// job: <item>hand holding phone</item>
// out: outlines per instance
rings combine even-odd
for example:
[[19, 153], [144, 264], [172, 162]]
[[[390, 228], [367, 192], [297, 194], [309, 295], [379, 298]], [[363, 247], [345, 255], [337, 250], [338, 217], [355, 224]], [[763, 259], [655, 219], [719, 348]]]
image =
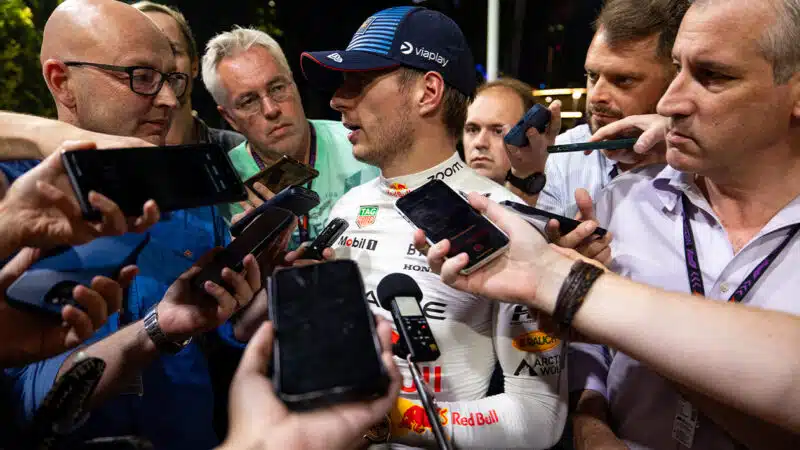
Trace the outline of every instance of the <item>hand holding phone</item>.
[[[563, 235], [569, 234], [583, 222], [556, 214], [524, 204], [510, 201], [503, 201], [499, 204], [510, 208], [519, 213], [526, 216], [539, 217], [547, 219], [554, 219], [558, 221], [559, 225], [559, 232]], [[607, 230], [598, 226], [592, 234], [601, 237], [605, 236], [607, 234]]]
[[319, 176], [319, 172], [312, 167], [295, 160], [285, 155], [283, 155], [278, 161], [262, 170], [255, 175], [244, 181], [245, 185], [264, 201], [268, 200], [260, 194], [253, 186], [256, 182], [260, 183], [274, 193], [280, 192], [290, 186], [296, 186], [304, 184]]
[[324, 259], [322, 253], [325, 248], [331, 247], [340, 236], [346, 231], [349, 226], [348, 222], [340, 218], [333, 218], [312, 243], [305, 249], [302, 255], [302, 259], [309, 259], [321, 261]]
[[363, 283], [357, 263], [349, 260], [338, 260], [311, 265], [280, 269], [269, 280], [269, 314], [275, 328], [272, 363], [274, 384], [277, 395], [290, 409], [299, 410], [315, 408], [326, 405], [365, 400], [385, 395], [389, 385], [389, 376], [381, 358], [382, 348], [376, 332], [375, 320], [366, 301]]
[[529, 141], [526, 135], [528, 128], [536, 128], [540, 133], [544, 133], [551, 118], [551, 112], [545, 107], [536, 103], [532, 108], [530, 108], [519, 122], [505, 135], [504, 140], [506, 144], [513, 145], [517, 147], [524, 147], [529, 145]]
[[299, 186], [290, 186], [285, 189], [250, 212], [244, 217], [231, 225], [230, 230], [232, 236], [236, 237], [240, 235], [244, 229], [248, 227], [250, 223], [265, 211], [271, 208], [279, 208], [287, 210], [298, 216], [302, 216], [307, 214], [320, 203], [319, 195], [315, 192]]
[[246, 199], [246, 192], [226, 152], [217, 144], [195, 144], [190, 145], [96, 150], [64, 151], [61, 157], [84, 216], [91, 221], [101, 217], [88, 200], [89, 192], [95, 191], [104, 195], [115, 202], [126, 216], [135, 217], [142, 214], [142, 206], [150, 199], [154, 200], [162, 212], [240, 201]]
[[444, 239], [450, 240], [450, 251], [447, 257], [452, 257], [464, 252], [469, 255], [469, 263], [461, 272], [466, 276], [500, 255], [508, 249], [509, 241], [508, 236], [487, 218], [474, 209], [465, 198], [440, 180], [432, 180], [396, 201], [395, 208], [411, 225], [424, 231], [429, 244], [432, 245]]

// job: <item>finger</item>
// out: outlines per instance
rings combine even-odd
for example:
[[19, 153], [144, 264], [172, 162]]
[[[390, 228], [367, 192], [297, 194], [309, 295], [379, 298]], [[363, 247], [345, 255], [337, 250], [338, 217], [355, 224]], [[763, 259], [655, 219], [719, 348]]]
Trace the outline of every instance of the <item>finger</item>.
[[623, 137], [624, 134], [639, 130], [640, 121], [637, 116], [630, 116], [605, 125], [597, 130], [590, 139], [590, 142], [595, 142]]
[[575, 218], [577, 220], [596, 220], [593, 201], [589, 193], [586, 189], [580, 188], [574, 192], [575, 199], [578, 209], [578, 213]]
[[71, 305], [66, 305], [62, 310], [62, 319], [67, 324], [68, 330], [68, 335], [72, 335], [72, 337], [68, 337], [65, 343], [67, 347], [73, 347], [90, 338], [96, 331], [88, 314]]
[[[105, 298], [98, 292], [93, 289], [90, 289], [82, 285], [78, 285], [73, 289], [72, 294], [76, 302], [81, 305], [91, 320], [93, 329], [98, 329], [107, 321], [108, 310]], [[96, 277], [92, 284], [95, 285], [95, 282], [104, 277]]]
[[38, 258], [41, 252], [41, 250], [29, 247], [25, 247], [16, 254], [0, 271], [0, 291], [5, 292], [5, 290], [29, 268]]
[[234, 271], [229, 268], [225, 268], [221, 271], [222, 279], [224, 280], [232, 287], [233, 291], [232, 293], [236, 304], [235, 308], [238, 309], [246, 306], [250, 302], [254, 295], [254, 291], [248, 283], [246, 278], [241, 274]]
[[554, 219], [549, 219], [545, 227], [545, 231], [549, 241], [552, 242], [557, 242], [562, 236], [560, 232], [560, 224], [558, 220]]
[[665, 134], [665, 128], [661, 126], [654, 126], [645, 130], [634, 145], [633, 150], [637, 153], [646, 153], [659, 143], [664, 141], [666, 137]]
[[430, 244], [427, 241], [424, 231], [420, 229], [415, 229], [413, 236], [413, 242], [416, 249], [422, 254], [427, 256], [428, 252], [430, 248]]
[[392, 345], [392, 329], [391, 324], [380, 316], [374, 316], [376, 321], [376, 329], [381, 345], [382, 352], [388, 349], [391, 351]]
[[583, 243], [589, 238], [597, 227], [597, 223], [591, 220], [582, 223], [572, 231], [564, 236], [556, 242], [560, 246], [568, 248], [576, 248]]
[[181, 274], [178, 278], [178, 280], [184, 281], [188, 281], [202, 270], [203, 269], [199, 266], [195, 265], [195, 266], [190, 267], [187, 271]]
[[284, 260], [287, 265], [291, 266], [297, 261], [301, 259], [303, 254], [306, 248], [302, 247], [296, 250], [288, 252], [285, 256]]
[[274, 331], [272, 322], [266, 321], [257, 330], [250, 340], [244, 352], [235, 376], [239, 376], [249, 373], [266, 376], [271, 359], [274, 336]]
[[134, 233], [141, 233], [157, 223], [160, 219], [160, 210], [154, 200], [148, 200], [143, 206], [143, 215], [135, 219], [130, 231]]
[[245, 272], [247, 285], [248, 284], [253, 292], [256, 292], [262, 288], [262, 279], [260, 267], [253, 255], [249, 254], [243, 259], [243, 265]]
[[119, 235], [124, 234], [127, 230], [127, 225], [125, 216], [117, 204], [108, 198], [95, 191], [91, 191], [88, 196], [89, 203], [102, 214], [102, 225], [100, 229], [104, 235]]
[[247, 189], [248, 199], [247, 201], [250, 208], [256, 208], [265, 202], [263, 200], [257, 195], [255, 191], [251, 189]]
[[[124, 294], [124, 289], [120, 283], [107, 277], [98, 276], [93, 279], [91, 285], [91, 289], [99, 294], [104, 300], [105, 306], [107, 310], [106, 315], [112, 314], [120, 309], [122, 305], [122, 301]], [[136, 273], [136, 271], [128, 269], [124, 277], [120, 276], [124, 281], [129, 283], [128, 278], [132, 279], [130, 272]], [[125, 269], [132, 267], [136, 270], [135, 266], [129, 266]]]
[[549, 109], [551, 113], [551, 118], [549, 123], [545, 132], [549, 145], [551, 145], [554, 143], [557, 136], [560, 132], [561, 128], [561, 121], [562, 123], [561, 114], [562, 104], [560, 100], [555, 100], [550, 104]]
[[222, 322], [228, 319], [237, 311], [239, 304], [236, 298], [223, 287], [211, 281], [205, 281], [204, 286], [205, 292], [212, 296], [217, 301], [217, 319]]
[[469, 262], [469, 256], [465, 253], [461, 253], [456, 256], [448, 259], [441, 265], [441, 272], [440, 276], [442, 281], [449, 286], [454, 286], [462, 276], [459, 272], [461, 270], [467, 266]]
[[336, 259], [336, 255], [334, 250], [332, 248], [328, 247], [323, 250], [322, 254], [325, 261], [331, 261]]
[[530, 230], [530, 224], [516, 214], [504, 207], [482, 195], [471, 191], [468, 197], [470, 204], [489, 219], [502, 230], [507, 233], [510, 237], [514, 235], [513, 228]]
[[[65, 151], [78, 151], [83, 150], [96, 149], [97, 147], [96, 143], [92, 141], [84, 140], [66, 140], [62, 142], [60, 147], [56, 153], [59, 153]], [[58, 159], [61, 160], [60, 156]]]
[[427, 261], [431, 270], [435, 273], [441, 273], [441, 269], [446, 259], [446, 257], [450, 249], [450, 244], [449, 240], [445, 239], [430, 247], [427, 253]]
[[275, 195], [275, 193], [274, 193], [263, 184], [261, 182], [257, 182], [253, 184], [253, 186], [254, 190], [260, 194], [264, 199], [268, 200], [272, 199]]
[[[242, 201], [238, 202], [239, 206], [243, 209], [243, 213], [240, 213], [234, 216], [235, 217], [241, 214], [245, 214], [249, 212], [250, 210], [255, 209], [252, 205], [249, 201]], [[251, 193], [248, 188], [248, 190], [247, 191], [249, 196]]]
[[120, 285], [121, 289], [126, 290], [130, 285], [134, 278], [138, 275], [139, 271], [138, 267], [134, 265], [129, 265], [121, 269], [117, 278], [117, 283]]

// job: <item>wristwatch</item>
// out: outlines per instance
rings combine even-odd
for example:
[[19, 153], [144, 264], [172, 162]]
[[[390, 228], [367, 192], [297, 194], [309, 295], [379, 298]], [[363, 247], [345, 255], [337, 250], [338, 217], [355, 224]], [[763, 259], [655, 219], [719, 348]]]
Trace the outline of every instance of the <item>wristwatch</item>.
[[147, 334], [154, 344], [159, 352], [170, 354], [177, 354], [190, 343], [192, 337], [182, 342], [176, 342], [168, 338], [163, 332], [158, 322], [157, 303], [147, 312], [144, 318], [144, 327]]
[[525, 178], [515, 177], [510, 169], [507, 174], [506, 179], [511, 185], [519, 189], [524, 193], [530, 195], [538, 194], [544, 188], [546, 181], [546, 177], [544, 173], [538, 172], [532, 174]]

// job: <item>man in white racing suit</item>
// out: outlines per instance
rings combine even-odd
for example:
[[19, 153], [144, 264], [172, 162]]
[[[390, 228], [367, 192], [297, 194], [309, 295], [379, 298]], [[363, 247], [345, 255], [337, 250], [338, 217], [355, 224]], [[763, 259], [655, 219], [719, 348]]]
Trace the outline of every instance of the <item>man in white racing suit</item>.
[[[379, 12], [364, 22], [345, 51], [304, 53], [301, 62], [305, 77], [318, 86], [336, 89], [330, 105], [342, 113], [344, 126], [348, 127], [355, 157], [381, 169], [381, 177], [349, 191], [334, 207], [329, 218], [342, 217], [351, 225], [333, 247], [338, 258], [349, 258], [358, 262], [373, 312], [391, 320], [391, 314], [378, 305], [375, 289], [384, 276], [401, 271], [413, 277], [423, 292], [421, 307], [442, 354], [435, 362], [418, 364], [438, 403], [439, 419], [456, 448], [549, 448], [558, 441], [565, 423], [567, 390], [565, 370], [561, 364], [562, 341], [540, 330], [536, 319], [526, 308], [504, 304], [496, 305], [484, 299], [451, 289], [430, 272], [424, 256], [412, 246], [412, 227], [393, 209], [396, 200], [429, 180], [440, 179], [456, 190], [480, 192], [496, 200], [522, 201], [503, 187], [471, 170], [454, 151], [465, 119], [468, 98], [475, 90], [472, 56], [461, 31], [454, 22], [442, 14], [419, 7], [396, 7]], [[400, 399], [390, 413], [391, 446], [435, 447], [434, 437], [405, 362], [397, 358], [405, 380]], [[504, 393], [486, 398], [490, 377], [498, 360], [505, 378]]]

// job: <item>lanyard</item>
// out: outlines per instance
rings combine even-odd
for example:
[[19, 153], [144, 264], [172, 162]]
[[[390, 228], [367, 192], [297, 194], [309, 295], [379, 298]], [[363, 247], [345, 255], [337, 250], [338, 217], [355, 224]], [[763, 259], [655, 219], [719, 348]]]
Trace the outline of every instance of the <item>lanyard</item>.
[[[298, 230], [300, 238], [300, 243], [305, 242], [310, 240], [309, 229], [309, 217], [307, 214], [302, 216], [298, 216]], [[315, 128], [311, 122], [308, 122], [310, 129], [310, 138], [309, 161], [308, 165], [313, 168], [315, 167], [317, 153]], [[264, 170], [266, 165], [262, 158], [255, 151], [251, 151], [252, 157], [260, 170]], [[306, 185], [307, 190], [312, 190], [313, 178]]]
[[[704, 287], [695, 241], [688, 213], [690, 203], [685, 193], [682, 197], [683, 208], [682, 215], [683, 221], [685, 260], [691, 294], [705, 296]], [[786, 238], [751, 271], [729, 298], [728, 302], [741, 302], [747, 295], [786, 246], [800, 229], [800, 224], [792, 226]]]

